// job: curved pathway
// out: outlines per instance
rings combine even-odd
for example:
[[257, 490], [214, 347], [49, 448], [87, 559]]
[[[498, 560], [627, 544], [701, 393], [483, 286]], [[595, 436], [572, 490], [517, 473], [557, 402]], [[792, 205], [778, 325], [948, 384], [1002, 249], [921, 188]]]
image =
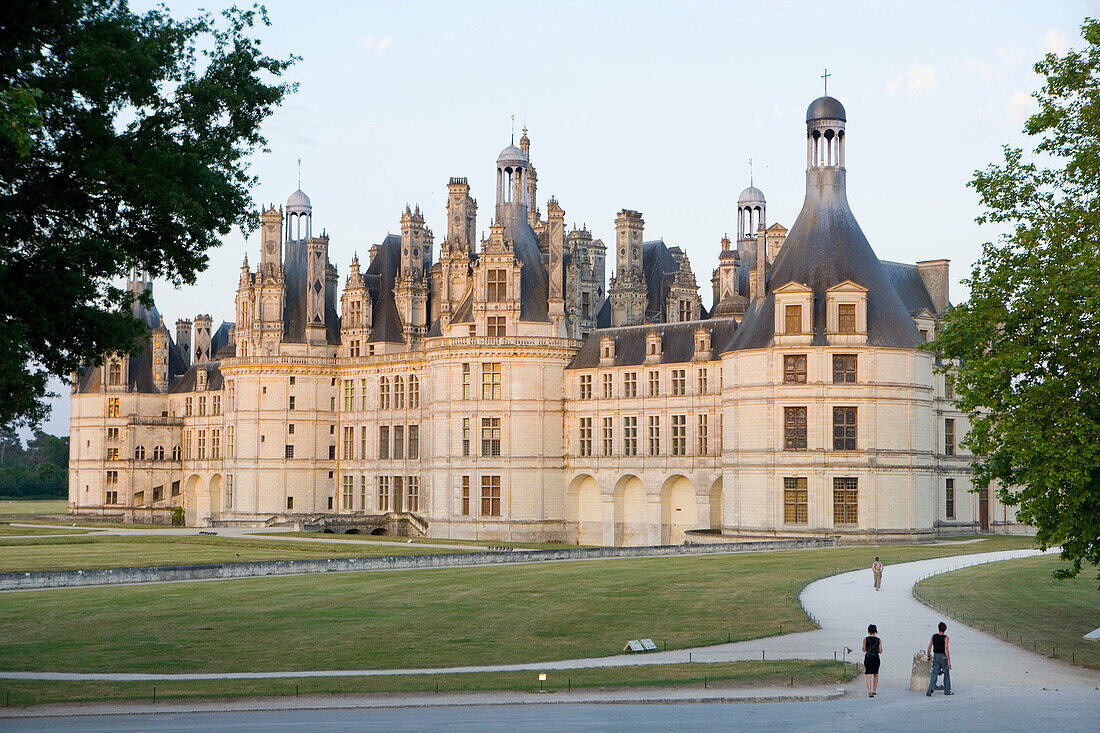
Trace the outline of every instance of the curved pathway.
[[[16, 672], [0, 672], [0, 679], [25, 679], [102, 681], [238, 679], [374, 676], [509, 671], [528, 671], [693, 662], [719, 662], [766, 658], [844, 658], [844, 648], [858, 649], [867, 623], [876, 623], [885, 644], [880, 688], [908, 688], [913, 652], [925, 648], [940, 615], [912, 598], [912, 587], [922, 577], [975, 564], [1034, 555], [1036, 550], [1018, 550], [932, 559], [890, 566], [885, 569], [882, 592], [873, 591], [870, 570], [844, 573], [816, 581], [805, 588], [800, 598], [808, 613], [817, 619], [821, 629], [752, 641], [665, 652], [521, 664], [439, 668], [173, 674]], [[1032, 653], [957, 622], [948, 620], [954, 666], [953, 685], [959, 687], [970, 685], [1025, 686], [1094, 686], [1100, 683], [1100, 675]], [[848, 655], [848, 660], [860, 660], [859, 651]]]

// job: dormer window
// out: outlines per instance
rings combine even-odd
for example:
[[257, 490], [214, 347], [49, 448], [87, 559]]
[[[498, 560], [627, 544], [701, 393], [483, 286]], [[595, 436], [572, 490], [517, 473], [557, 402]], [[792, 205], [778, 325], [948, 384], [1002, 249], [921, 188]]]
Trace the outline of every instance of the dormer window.
[[827, 330], [830, 343], [837, 344], [857, 345], [866, 343], [867, 331], [866, 305], [867, 301], [867, 289], [855, 282], [847, 280], [826, 290]]
[[616, 355], [616, 346], [614, 338], [610, 337], [601, 337], [600, 342], [600, 358], [601, 364], [610, 364], [614, 359]]
[[660, 360], [662, 352], [662, 345], [661, 334], [658, 332], [651, 332], [646, 334], [646, 362], [655, 362]]
[[802, 334], [802, 305], [798, 304], [784, 306], [784, 334], [789, 335]]
[[694, 358], [698, 360], [705, 360], [710, 358], [711, 348], [711, 335], [710, 331], [704, 328], [698, 328], [695, 332], [695, 339]]
[[506, 273], [504, 269], [490, 269], [487, 273], [487, 301], [492, 302], [501, 302], [506, 300], [507, 291], [506, 282]]
[[856, 308], [855, 304], [843, 304], [838, 304], [838, 333], [843, 334], [852, 334], [856, 333]]
[[775, 304], [775, 314], [774, 331], [777, 345], [781, 346], [809, 344], [813, 333], [813, 291], [805, 285], [795, 282], [790, 282], [774, 290]]

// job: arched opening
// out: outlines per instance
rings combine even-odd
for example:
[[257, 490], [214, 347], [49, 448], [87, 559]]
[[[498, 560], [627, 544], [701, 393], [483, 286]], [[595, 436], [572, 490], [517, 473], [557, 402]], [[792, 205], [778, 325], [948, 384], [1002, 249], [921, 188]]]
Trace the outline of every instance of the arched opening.
[[585, 474], [575, 477], [567, 488], [566, 495], [566, 518], [575, 542], [581, 545], [600, 545], [604, 544], [603, 531], [603, 506], [598, 485], [594, 477]]
[[387, 535], [385, 527], [378, 527], [371, 530], [370, 535], [376, 535], [374, 536], [383, 535]]
[[334, 530], [330, 528], [324, 528], [322, 533], [329, 534], [335, 534]]
[[216, 518], [221, 514], [223, 501], [222, 478], [221, 474], [214, 474], [211, 478], [209, 484], [209, 498], [210, 514], [212, 518]]
[[686, 537], [686, 530], [699, 528], [698, 508], [693, 484], [684, 476], [674, 475], [665, 480], [661, 490], [661, 544], [682, 544]]
[[635, 546], [647, 544], [649, 540], [646, 531], [645, 492], [641, 480], [633, 475], [625, 475], [617, 481], [613, 494], [614, 518], [614, 546]]
[[117, 362], [111, 362], [109, 369], [109, 377], [108, 382], [109, 386], [117, 386], [121, 384], [121, 364]]
[[344, 535], [360, 535], [360, 530], [356, 528], [349, 528], [344, 531]]
[[183, 505], [185, 513], [185, 524], [188, 526], [195, 526], [198, 520], [199, 510], [198, 504], [200, 491], [202, 490], [202, 483], [200, 478], [196, 473], [187, 478], [184, 484]]
[[710, 529], [715, 530], [721, 530], [724, 524], [723, 497], [723, 481], [722, 477], [718, 477], [712, 484], [709, 492], [710, 512]]
[[834, 139], [835, 135], [832, 129], [825, 130], [824, 136], [826, 143], [826, 165], [831, 166], [836, 165], [836, 153], [834, 143]]

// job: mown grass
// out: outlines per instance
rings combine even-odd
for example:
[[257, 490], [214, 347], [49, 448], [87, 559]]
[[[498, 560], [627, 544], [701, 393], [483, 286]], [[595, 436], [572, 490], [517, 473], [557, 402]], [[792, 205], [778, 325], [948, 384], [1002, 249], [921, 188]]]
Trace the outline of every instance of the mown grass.
[[1023, 648], [1093, 669], [1100, 669], [1100, 643], [1084, 639], [1083, 635], [1100, 627], [1100, 595], [1096, 587], [1096, 568], [1086, 567], [1077, 578], [1065, 581], [1054, 579], [1051, 573], [1065, 564], [1055, 556], [1038, 556], [963, 569], [935, 576], [917, 584], [913, 592], [918, 599], [954, 618], [987, 631]]
[[306, 539], [332, 539], [365, 540], [383, 542], [409, 544], [440, 544], [466, 546], [481, 548], [488, 547], [505, 547], [519, 549], [567, 549], [587, 546], [567, 545], [560, 543], [535, 543], [494, 540], [478, 540], [420, 537], [412, 538], [393, 535], [352, 535], [329, 533], [287, 531], [289, 532], [264, 532], [263, 535], [285, 536]]
[[76, 528], [48, 527], [17, 527], [4, 524], [0, 524], [0, 536], [44, 536], [60, 534], [87, 534], [93, 530]]
[[0, 537], [0, 572], [123, 567], [143, 567], [161, 565], [195, 565], [253, 561], [448, 553], [456, 551], [439, 548], [419, 547], [415, 545], [294, 542], [275, 540], [212, 537], [193, 535], [92, 535], [79, 537]]
[[812, 580], [846, 570], [868, 567], [876, 554], [887, 563], [1026, 546], [1026, 538], [999, 537], [972, 544], [860, 547], [720, 555], [650, 558], [245, 579], [230, 581], [42, 591], [0, 594], [0, 611], [5, 633], [0, 636], [0, 668], [10, 670], [100, 672], [290, 671], [316, 669], [385, 669], [547, 661], [618, 653], [627, 639], [650, 638], [669, 649], [759, 638], [814, 627], [797, 601], [800, 590]]
[[65, 514], [67, 510], [67, 501], [63, 499], [55, 500], [22, 500], [2, 499], [0, 503], [0, 517], [9, 516], [25, 516], [45, 514]]
[[444, 693], [485, 691], [564, 692], [574, 689], [646, 687], [687, 687], [736, 689], [767, 686], [806, 687], [847, 683], [857, 675], [857, 665], [823, 660], [782, 660], [768, 662], [754, 661], [729, 663], [657, 665], [577, 669], [546, 672], [547, 679], [541, 684], [535, 671], [456, 674], [398, 675], [360, 677], [263, 679], [257, 680], [208, 680], [169, 682], [102, 682], [0, 681], [0, 703], [15, 706], [100, 701], [152, 701], [155, 689], [156, 700], [198, 699], [331, 694]]

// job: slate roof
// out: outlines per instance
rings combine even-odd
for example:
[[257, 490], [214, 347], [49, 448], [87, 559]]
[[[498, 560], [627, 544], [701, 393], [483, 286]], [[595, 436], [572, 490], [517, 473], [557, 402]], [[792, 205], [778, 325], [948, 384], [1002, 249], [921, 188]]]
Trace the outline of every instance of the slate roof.
[[877, 258], [850, 209], [845, 192], [846, 172], [839, 168], [816, 168], [807, 171], [807, 185], [804, 205], [769, 273], [766, 297], [763, 302], [750, 304], [733, 345], [737, 349], [770, 347], [774, 334], [774, 291], [787, 283], [796, 282], [809, 286], [814, 292], [813, 325], [813, 344], [826, 344], [825, 290], [846, 280], [851, 280], [868, 289], [867, 298], [868, 344], [912, 349], [923, 340], [911, 318], [909, 310], [895, 288], [895, 276]]
[[388, 233], [366, 271], [365, 283], [372, 299], [372, 330], [367, 342], [404, 342], [403, 330], [394, 295], [394, 287], [400, 264], [401, 236]]
[[[308, 248], [306, 240], [286, 241], [283, 267], [285, 279], [284, 341], [294, 343], [305, 343], [306, 339], [308, 272]], [[336, 295], [335, 286], [324, 276], [325, 298], [324, 312], [326, 331], [326, 343], [334, 345], [340, 343], [339, 332], [339, 321], [336, 310]]]
[[737, 329], [737, 323], [732, 319], [713, 319], [666, 324], [650, 324], [602, 329], [591, 334], [566, 369], [594, 368], [600, 366], [600, 341], [606, 337], [615, 338], [616, 352], [613, 366], [645, 365], [645, 343], [647, 334], [655, 331], [662, 333], [662, 353], [659, 364], [691, 362], [694, 356], [694, 334], [699, 327], [706, 328], [711, 334], [711, 345], [710, 360], [718, 360], [722, 353], [730, 349]]
[[[549, 286], [549, 274], [542, 254], [538, 246], [537, 236], [529, 224], [525, 216], [509, 216], [505, 221], [504, 239], [512, 244], [515, 259], [521, 263], [520, 278], [520, 321], [549, 322], [548, 308]], [[468, 323], [473, 321], [473, 296], [472, 291], [455, 307], [452, 319], [452, 323]]]
[[925, 284], [916, 265], [886, 261], [881, 261], [882, 264], [896, 291], [912, 316], [925, 309], [939, 318], [946, 314], [938, 312], [928, 292]]

